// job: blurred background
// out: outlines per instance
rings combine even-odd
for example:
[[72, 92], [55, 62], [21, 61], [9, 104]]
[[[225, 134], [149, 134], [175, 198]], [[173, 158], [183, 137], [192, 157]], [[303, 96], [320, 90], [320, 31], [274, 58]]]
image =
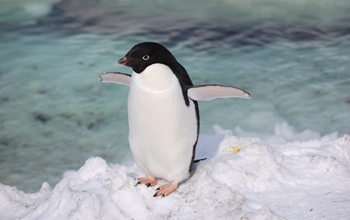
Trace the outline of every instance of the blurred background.
[[188, 71], [195, 85], [211, 83], [231, 85], [247, 90], [254, 99], [221, 99], [199, 103], [201, 112], [201, 134], [210, 135], [231, 131], [235, 135], [260, 137], [266, 144], [274, 145], [283, 144], [289, 141], [303, 141], [326, 136], [332, 139], [350, 132], [350, 3], [346, 0], [185, 0], [173, 1], [151, 0], [0, 0], [0, 183], [17, 187], [26, 192], [36, 192], [41, 188], [41, 184], [46, 181], [53, 187], [61, 178], [65, 171], [79, 169], [89, 157], [100, 156], [110, 163], [127, 163], [133, 160], [128, 144], [127, 99], [128, 87], [115, 84], [102, 84], [99, 80], [99, 75], [106, 71], [132, 72], [131, 68], [118, 65], [117, 61], [126, 54], [133, 45], [145, 41], [155, 41], [165, 45]]

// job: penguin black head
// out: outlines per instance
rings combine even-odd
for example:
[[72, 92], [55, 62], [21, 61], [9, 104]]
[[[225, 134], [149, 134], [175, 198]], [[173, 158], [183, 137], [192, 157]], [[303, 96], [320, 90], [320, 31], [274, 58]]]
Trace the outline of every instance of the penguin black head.
[[134, 46], [125, 56], [118, 61], [118, 65], [119, 64], [131, 67], [135, 73], [140, 73], [144, 71], [148, 66], [153, 64], [158, 63], [166, 65], [172, 70], [179, 80], [181, 85], [192, 86], [193, 84], [185, 68], [179, 63], [177, 61], [170, 51], [162, 45], [158, 43], [152, 42], [144, 42]]
[[160, 44], [153, 42], [145, 42], [136, 45], [122, 58], [118, 61], [118, 65], [119, 64], [131, 67], [135, 71], [133, 72], [139, 73], [143, 72], [146, 67], [155, 63], [159, 63], [167, 65], [171, 68], [177, 66], [175, 65], [179, 65], [182, 67], [176, 60], [174, 56], [172, 55], [170, 51]]

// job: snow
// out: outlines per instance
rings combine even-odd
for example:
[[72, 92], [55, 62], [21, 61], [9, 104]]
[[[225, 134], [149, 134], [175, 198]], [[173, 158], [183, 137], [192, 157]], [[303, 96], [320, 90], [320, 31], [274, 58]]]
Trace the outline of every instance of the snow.
[[225, 134], [229, 133], [232, 134], [236, 134], [240, 136], [261, 137], [261, 141], [265, 144], [271, 145], [272, 146], [276, 146], [284, 144], [288, 142], [299, 141], [306, 141], [312, 139], [328, 138], [332, 139], [336, 139], [338, 136], [338, 132], [334, 132], [325, 136], [321, 137], [320, 133], [310, 130], [305, 130], [299, 133], [295, 131], [294, 127], [290, 126], [285, 120], [284, 122], [276, 124], [274, 127], [274, 135], [261, 135], [260, 133], [250, 132], [245, 131], [238, 126], [235, 127], [233, 131], [230, 129], [223, 129], [220, 125], [216, 124], [213, 125], [213, 128], [217, 134]]
[[[291, 141], [284, 144], [273, 146], [265, 144], [258, 138], [243, 137], [227, 135], [200, 136], [197, 148], [197, 158], [208, 158], [195, 166], [190, 178], [181, 183], [177, 191], [164, 198], [152, 196], [158, 186], [148, 188], [144, 185], [135, 186], [135, 178], [144, 176], [134, 163], [122, 165], [118, 164], [107, 164], [104, 159], [97, 157], [89, 158], [78, 171], [67, 171], [60, 182], [52, 189], [47, 183], [43, 183], [40, 191], [32, 194], [22, 192], [11, 186], [0, 184], [0, 219], [115, 219], [276, 219], [349, 219], [350, 213], [350, 138], [347, 134], [334, 140], [332, 135], [304, 141]], [[160, 179], [160, 185], [166, 182]]]

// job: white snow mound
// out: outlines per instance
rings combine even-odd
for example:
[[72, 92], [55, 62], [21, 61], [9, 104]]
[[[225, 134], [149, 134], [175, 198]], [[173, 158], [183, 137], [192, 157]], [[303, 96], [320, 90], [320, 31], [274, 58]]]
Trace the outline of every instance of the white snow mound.
[[[347, 219], [350, 215], [350, 137], [346, 135], [336, 140], [323, 139], [300, 142], [290, 142], [284, 145], [273, 147], [263, 145], [258, 138], [247, 138], [231, 136], [215, 135], [217, 136], [201, 136], [197, 148], [197, 158], [208, 157], [195, 166], [189, 179], [181, 183], [178, 190], [165, 198], [153, 197], [155, 190], [158, 186], [148, 188], [144, 185], [135, 186], [135, 178], [143, 176], [142, 172], [134, 165], [107, 164], [102, 158], [89, 158], [78, 171], [67, 172], [62, 180], [52, 189], [47, 183], [43, 183], [42, 188], [39, 192], [32, 194], [27, 194], [13, 187], [0, 184], [0, 219], [8, 220], [17, 219], [40, 219], [44, 220], [65, 219], [137, 219], [295, 219]], [[159, 183], [164, 184], [165, 180]]]

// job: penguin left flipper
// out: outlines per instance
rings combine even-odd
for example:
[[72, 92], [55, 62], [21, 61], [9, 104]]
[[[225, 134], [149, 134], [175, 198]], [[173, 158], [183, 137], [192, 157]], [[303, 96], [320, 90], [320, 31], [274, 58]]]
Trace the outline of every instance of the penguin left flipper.
[[232, 97], [241, 98], [251, 99], [251, 95], [247, 92], [242, 89], [230, 86], [222, 85], [202, 85], [200, 86], [196, 86], [190, 87], [187, 91], [189, 99], [190, 97], [192, 100], [201, 101], [209, 101], [218, 98], [228, 98]]
[[100, 81], [103, 82], [108, 82], [121, 84], [125, 85], [130, 86], [131, 79], [131, 75], [123, 73], [117, 72], [106, 72], [100, 75]]

